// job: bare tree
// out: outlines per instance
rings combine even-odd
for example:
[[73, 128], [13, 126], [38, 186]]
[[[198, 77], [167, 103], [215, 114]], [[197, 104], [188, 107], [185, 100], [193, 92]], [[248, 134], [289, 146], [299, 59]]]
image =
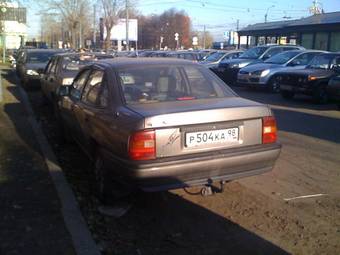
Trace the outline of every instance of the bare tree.
[[47, 15], [51, 14], [58, 15], [58, 13], [70, 32], [71, 42], [71, 47], [77, 47], [77, 38], [79, 35], [78, 46], [81, 47], [83, 42], [83, 36], [86, 25], [88, 22], [86, 17], [90, 16], [88, 14], [89, 9], [86, 7], [90, 6], [89, 0], [39, 0], [46, 8], [41, 12], [41, 15]]
[[111, 44], [111, 39], [110, 41], [111, 35], [111, 31], [114, 25], [116, 25], [122, 12], [125, 7], [126, 0], [101, 0], [102, 5], [103, 9], [103, 17], [104, 25], [106, 30], [106, 34], [104, 47], [106, 50], [110, 48]]

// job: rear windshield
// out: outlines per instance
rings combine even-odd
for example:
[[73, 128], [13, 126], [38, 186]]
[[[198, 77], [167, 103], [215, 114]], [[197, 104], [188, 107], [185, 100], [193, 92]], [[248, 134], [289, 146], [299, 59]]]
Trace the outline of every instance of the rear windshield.
[[29, 52], [27, 55], [27, 62], [30, 63], [41, 63], [48, 62], [51, 57], [56, 54], [58, 53], [56, 52], [52, 52], [48, 51], [50, 52]]
[[118, 74], [120, 78], [123, 93], [127, 104], [134, 104], [149, 103], [169, 101], [175, 101], [192, 100], [212, 98], [221, 98], [231, 96], [235, 96], [234, 92], [213, 74], [204, 67], [187, 65], [171, 65], [169, 66], [148, 66], [123, 69], [119, 70]]

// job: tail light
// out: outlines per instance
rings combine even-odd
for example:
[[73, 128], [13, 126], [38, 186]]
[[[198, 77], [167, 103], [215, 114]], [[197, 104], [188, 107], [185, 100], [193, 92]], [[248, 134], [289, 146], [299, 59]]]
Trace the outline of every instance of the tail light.
[[129, 146], [128, 150], [129, 156], [132, 160], [146, 160], [155, 159], [156, 157], [156, 150], [155, 135], [155, 131], [153, 130], [143, 130], [145, 131], [140, 131], [136, 132], [130, 136], [129, 141]]
[[277, 141], [277, 130], [276, 121], [274, 117], [273, 116], [269, 116], [267, 117], [263, 117], [262, 122], [263, 123], [262, 128], [262, 142], [263, 144], [274, 143]]

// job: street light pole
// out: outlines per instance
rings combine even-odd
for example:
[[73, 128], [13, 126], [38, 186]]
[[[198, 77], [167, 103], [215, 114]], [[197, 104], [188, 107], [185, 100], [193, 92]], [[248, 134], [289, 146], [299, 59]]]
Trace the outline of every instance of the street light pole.
[[275, 5], [271, 5], [273, 6], [268, 7], [264, 17], [265, 17], [265, 23], [267, 23], [267, 21], [268, 13], [270, 9], [275, 7]]
[[203, 49], [206, 49], [206, 27], [204, 24], [203, 38]]
[[93, 8], [94, 13], [93, 20], [93, 48], [96, 48], [96, 5], [93, 5], [94, 10]]
[[129, 8], [128, 4], [128, 0], [126, 0], [126, 50], [129, 51], [129, 13], [128, 8]]

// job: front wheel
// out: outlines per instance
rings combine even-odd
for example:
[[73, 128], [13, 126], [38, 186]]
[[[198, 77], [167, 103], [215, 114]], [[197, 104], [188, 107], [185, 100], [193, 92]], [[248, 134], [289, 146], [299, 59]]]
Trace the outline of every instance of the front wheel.
[[275, 77], [273, 77], [269, 80], [268, 85], [268, 90], [271, 92], [275, 93], [279, 93], [280, 91], [280, 85]]
[[280, 92], [282, 97], [286, 99], [292, 99], [294, 96], [294, 92], [290, 91], [282, 90]]
[[313, 100], [316, 102], [314, 103], [324, 104], [328, 102], [328, 96], [325, 88], [319, 87], [320, 88], [316, 88], [313, 93]]

